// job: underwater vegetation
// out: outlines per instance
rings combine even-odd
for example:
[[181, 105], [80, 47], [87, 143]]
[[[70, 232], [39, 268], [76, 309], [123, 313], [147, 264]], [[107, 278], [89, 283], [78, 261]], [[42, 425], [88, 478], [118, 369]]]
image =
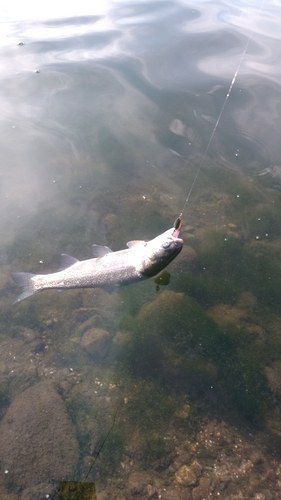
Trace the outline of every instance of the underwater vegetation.
[[177, 288], [184, 290], [199, 302], [204, 308], [220, 302], [231, 303], [244, 291], [248, 291], [254, 294], [257, 298], [261, 307], [266, 307], [275, 311], [279, 310], [281, 298], [281, 267], [276, 258], [271, 255], [267, 248], [262, 245], [247, 244], [221, 230], [208, 234], [207, 241], [201, 244], [194, 245], [200, 262], [201, 270], [196, 276], [192, 275], [184, 281], [177, 278]]
[[201, 393], [214, 386], [222, 393], [223, 397], [230, 401], [237, 409], [240, 414], [247, 418], [257, 420], [261, 419], [265, 406], [268, 401], [269, 393], [266, 379], [263, 373], [262, 356], [257, 346], [253, 345], [253, 339], [248, 333], [233, 325], [224, 327], [219, 326], [204, 310], [198, 302], [182, 293], [164, 291], [152, 303], [144, 305], [134, 317], [127, 315], [123, 318], [122, 329], [131, 331], [130, 340], [120, 357], [120, 362], [124, 364], [135, 377], [145, 379], [155, 379], [165, 387], [183, 394], [187, 391], [190, 396], [198, 398]]

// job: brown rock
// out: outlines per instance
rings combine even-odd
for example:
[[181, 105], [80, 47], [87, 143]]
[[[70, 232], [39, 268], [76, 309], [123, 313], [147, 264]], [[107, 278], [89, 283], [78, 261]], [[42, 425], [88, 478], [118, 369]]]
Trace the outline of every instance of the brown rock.
[[194, 460], [191, 465], [191, 468], [193, 472], [194, 472], [197, 477], [199, 477], [201, 475], [202, 467], [198, 461], [196, 460]]
[[191, 467], [184, 465], [176, 472], [175, 476], [176, 482], [182, 485], [183, 486], [191, 486], [196, 484], [197, 482], [197, 478]]
[[82, 322], [77, 330], [75, 330], [75, 334], [79, 336], [83, 336], [84, 333], [92, 328], [96, 328], [100, 327], [100, 316], [96, 314], [95, 315], [91, 315], [90, 318], [85, 321]]
[[[173, 466], [175, 469], [179, 469], [182, 465], [185, 465], [189, 463], [190, 461], [190, 453], [185, 451], [185, 452], [180, 453], [175, 460], [173, 464]], [[175, 414], [177, 415], [177, 411]]]
[[118, 331], [114, 337], [113, 339], [113, 343], [118, 346], [123, 347], [130, 342], [132, 336], [130, 332], [124, 331]]
[[102, 289], [96, 288], [91, 289], [84, 289], [82, 294], [83, 304], [83, 308], [91, 308], [103, 316], [105, 316], [116, 313], [121, 306], [122, 298], [117, 294], [111, 294]]
[[79, 456], [79, 449], [73, 425], [67, 413], [62, 399], [54, 389], [50, 382], [40, 382], [20, 394], [9, 407], [0, 425], [0, 458], [3, 468], [9, 471], [9, 476], [18, 486], [28, 487], [49, 481], [58, 481], [72, 476], [74, 472]]
[[211, 481], [207, 478], [201, 478], [199, 482], [199, 485], [192, 490], [192, 499], [195, 500], [203, 500], [201, 499], [206, 498], [210, 497], [210, 493], [212, 492]]
[[131, 332], [122, 331], [118, 331], [120, 332], [117, 332], [112, 341], [112, 343], [110, 349], [110, 353], [111, 357], [115, 357], [119, 355], [119, 353], [123, 351], [124, 347], [129, 346], [131, 341], [132, 336]]
[[26, 343], [29, 343], [34, 341], [39, 335], [37, 332], [37, 331], [27, 328], [23, 328], [19, 333], [24, 339]]
[[106, 330], [99, 328], [92, 328], [87, 331], [84, 334], [81, 341], [82, 345], [90, 355], [94, 357], [99, 359], [103, 359], [107, 355], [109, 347], [110, 339], [110, 335]]
[[208, 311], [209, 316], [216, 322], [220, 325], [223, 326], [231, 324], [235, 324], [237, 325], [242, 321], [247, 320], [248, 316], [246, 311], [226, 304], [219, 304], [210, 308]]
[[175, 308], [179, 309], [184, 307], [186, 304], [186, 298], [184, 293], [180, 293], [168, 290], [164, 290], [153, 302], [149, 302], [144, 304], [140, 310], [138, 315], [138, 319], [140, 322], [143, 321], [149, 326], [154, 323], [154, 317], [161, 318], [166, 324], [168, 315], [174, 314]]
[[177, 490], [169, 488], [164, 488], [166, 489], [161, 490], [161, 498], [164, 500], [184, 500], [182, 499], [186, 500], [186, 498], [179, 494], [179, 493]]
[[143, 495], [147, 494], [147, 489], [149, 485], [150, 489], [153, 482], [153, 481], [150, 475], [141, 471], [139, 472], [135, 472], [130, 475], [128, 481], [128, 490], [131, 495]]

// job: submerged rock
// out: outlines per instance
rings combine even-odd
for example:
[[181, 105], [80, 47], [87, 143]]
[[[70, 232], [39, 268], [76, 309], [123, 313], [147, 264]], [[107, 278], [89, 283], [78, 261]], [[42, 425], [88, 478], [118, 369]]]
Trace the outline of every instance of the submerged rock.
[[85, 332], [82, 338], [82, 344], [88, 353], [95, 358], [99, 359], [103, 359], [107, 354], [109, 349], [110, 337], [109, 333], [105, 330], [100, 328], [92, 328]]
[[192, 490], [192, 499], [195, 500], [200, 500], [204, 498], [210, 498], [212, 495], [213, 488], [211, 484], [211, 480], [208, 478], [202, 477], [199, 481], [199, 485]]
[[232, 324], [239, 325], [241, 321], [244, 323], [248, 319], [248, 315], [246, 311], [237, 307], [226, 304], [218, 304], [208, 309], [208, 315], [217, 323], [221, 326], [232, 325]]
[[186, 299], [184, 293], [179, 293], [172, 291], [168, 290], [164, 290], [161, 294], [157, 296], [155, 300], [151, 302], [145, 303], [140, 310], [138, 316], [138, 322], [154, 323], [156, 318], [162, 319], [164, 315], [164, 324], [167, 324], [168, 318], [172, 315], [171, 317], [173, 317], [175, 310], [179, 310], [181, 307], [181, 305], [185, 305], [185, 301]]
[[50, 382], [40, 382], [21, 393], [13, 402], [8, 409], [0, 425], [0, 458], [3, 468], [8, 471], [9, 477], [20, 487], [27, 487], [48, 481], [58, 481], [72, 477], [79, 457], [79, 449], [75, 434], [75, 429], [66, 411], [63, 401]]
[[131, 496], [142, 496], [147, 495], [148, 491], [151, 489], [153, 480], [150, 474], [145, 472], [140, 471], [138, 472], [134, 472], [130, 475], [128, 479], [128, 483], [127, 487], [129, 492]]
[[192, 486], [196, 484], [197, 483], [197, 479], [196, 475], [193, 471], [192, 468], [186, 465], [183, 465], [177, 472], [175, 475], [175, 479], [177, 483], [183, 486]]

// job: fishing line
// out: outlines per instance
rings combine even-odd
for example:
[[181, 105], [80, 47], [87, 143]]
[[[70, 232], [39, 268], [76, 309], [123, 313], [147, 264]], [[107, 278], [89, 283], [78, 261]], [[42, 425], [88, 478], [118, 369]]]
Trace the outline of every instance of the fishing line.
[[[183, 208], [179, 216], [181, 218], [185, 210], [186, 206], [193, 191], [196, 182], [202, 167], [211, 144], [215, 134], [220, 121], [227, 102], [235, 82], [241, 66], [247, 51], [248, 47], [253, 35], [254, 28], [252, 28], [246, 43], [238, 64], [227, 93], [223, 103], [222, 107], [215, 124], [208, 143], [194, 178], [191, 187], [187, 196], [184, 203]], [[262, 11], [265, 0], [262, 0], [258, 13], [257, 19], [258, 19]]]
[[122, 405], [122, 403], [119, 403], [114, 412], [113, 417], [112, 423], [103, 440], [96, 454], [93, 458], [92, 464], [91, 465], [86, 475], [83, 480], [84, 483], [87, 479], [97, 460], [109, 436], [115, 425], [117, 414]]

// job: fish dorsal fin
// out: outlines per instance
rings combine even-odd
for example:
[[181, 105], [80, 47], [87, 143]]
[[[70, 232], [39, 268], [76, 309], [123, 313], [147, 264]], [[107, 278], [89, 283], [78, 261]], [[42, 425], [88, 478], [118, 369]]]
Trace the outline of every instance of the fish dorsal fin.
[[107, 254], [112, 252], [112, 251], [109, 247], [105, 246], [104, 246], [93, 244], [92, 246], [92, 250], [94, 257], [102, 257]]
[[67, 254], [61, 254], [60, 259], [60, 270], [63, 270], [69, 267], [70, 267], [76, 263], [80, 261], [79, 260]]
[[128, 248], [131, 248], [139, 246], [143, 246], [147, 243], [145, 241], [141, 240], [130, 240], [132, 241], [128, 241], [126, 244]]

